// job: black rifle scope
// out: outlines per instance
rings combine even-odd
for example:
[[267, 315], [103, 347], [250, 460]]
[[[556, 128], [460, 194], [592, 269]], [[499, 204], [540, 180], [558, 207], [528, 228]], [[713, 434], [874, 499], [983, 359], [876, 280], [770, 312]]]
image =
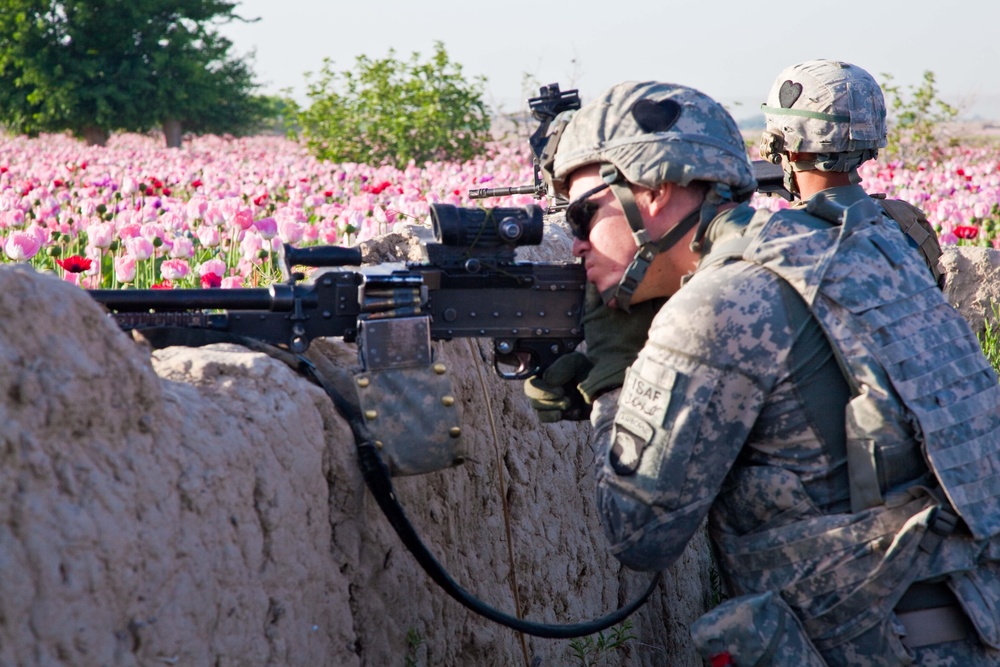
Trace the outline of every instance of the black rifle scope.
[[437, 241], [443, 245], [454, 247], [516, 247], [526, 245], [539, 245], [543, 238], [543, 212], [540, 206], [533, 205], [524, 207], [466, 208], [444, 204], [432, 204], [430, 208], [433, 231]]

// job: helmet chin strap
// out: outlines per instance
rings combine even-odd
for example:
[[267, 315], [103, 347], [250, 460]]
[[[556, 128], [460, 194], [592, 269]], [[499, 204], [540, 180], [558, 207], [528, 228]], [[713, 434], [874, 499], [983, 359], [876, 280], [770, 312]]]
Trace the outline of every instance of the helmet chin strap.
[[658, 240], [652, 240], [646, 229], [631, 189], [617, 168], [610, 164], [601, 164], [600, 174], [620, 203], [637, 247], [637, 251], [618, 284], [602, 292], [601, 297], [606, 305], [615, 299], [617, 308], [628, 312], [634, 293], [644, 278], [649, 267], [657, 255], [670, 249], [681, 240], [698, 224], [699, 231], [691, 245], [694, 251], [700, 250], [701, 242], [708, 225], [714, 217], [720, 204], [731, 200], [728, 196], [728, 186], [715, 184], [701, 206], [693, 210]]

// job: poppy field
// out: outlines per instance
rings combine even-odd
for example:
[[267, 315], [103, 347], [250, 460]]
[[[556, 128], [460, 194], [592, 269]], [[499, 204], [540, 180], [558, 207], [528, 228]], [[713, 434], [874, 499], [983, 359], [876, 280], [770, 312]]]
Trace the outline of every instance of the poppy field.
[[[532, 168], [525, 140], [494, 143], [483, 157], [463, 163], [410, 164], [403, 168], [328, 163], [311, 157], [302, 146], [281, 137], [232, 138], [209, 136], [192, 139], [181, 149], [165, 149], [159, 137], [125, 134], [113, 136], [106, 147], [88, 146], [62, 134], [33, 138], [0, 135], [0, 258], [5, 263], [26, 263], [87, 288], [169, 288], [262, 286], [279, 277], [274, 252], [281, 243], [351, 245], [387, 231], [398, 222], [425, 223], [432, 202], [466, 206], [524, 206], [535, 202], [529, 194], [475, 202], [467, 197], [468, 189], [531, 184]], [[938, 230], [941, 243], [1000, 247], [1000, 149], [993, 147], [965, 148], [949, 148], [941, 162], [909, 169], [881, 161], [864, 165], [861, 172], [865, 189], [909, 201], [922, 208]], [[755, 204], [774, 208], [785, 205], [781, 199], [758, 199]]]

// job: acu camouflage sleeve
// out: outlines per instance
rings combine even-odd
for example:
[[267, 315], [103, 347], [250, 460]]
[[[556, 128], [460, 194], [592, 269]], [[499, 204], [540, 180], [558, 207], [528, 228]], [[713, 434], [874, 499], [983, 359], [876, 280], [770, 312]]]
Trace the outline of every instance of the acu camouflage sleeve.
[[628, 373], [621, 392], [598, 398], [592, 417], [597, 460], [598, 503], [601, 519], [615, 556], [628, 567], [641, 570], [660, 570], [675, 561], [702, 522], [757, 419], [772, 387], [785, 373], [792, 337], [776, 277], [760, 268], [740, 261], [700, 272], [666, 304], [654, 320], [648, 341]]

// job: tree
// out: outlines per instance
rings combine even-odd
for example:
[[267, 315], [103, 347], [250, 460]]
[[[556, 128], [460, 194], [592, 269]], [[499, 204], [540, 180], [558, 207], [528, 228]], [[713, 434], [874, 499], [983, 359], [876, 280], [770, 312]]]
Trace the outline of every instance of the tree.
[[450, 61], [442, 42], [435, 42], [435, 53], [429, 61], [420, 63], [420, 54], [415, 52], [408, 62], [397, 60], [391, 48], [386, 58], [374, 60], [364, 55], [357, 57], [355, 71], [335, 72], [332, 61], [325, 59], [318, 81], [309, 83], [307, 95], [311, 101], [309, 109], [297, 109], [296, 119], [308, 148], [317, 157], [337, 162], [382, 163], [404, 164], [411, 160], [467, 160], [481, 152], [490, 138], [490, 117], [482, 99], [485, 78], [479, 77], [467, 82], [459, 64]]
[[248, 61], [230, 55], [231, 42], [217, 33], [216, 25], [242, 19], [234, 13], [236, 2], [213, 0], [0, 0], [0, 121], [13, 131], [30, 134], [68, 130], [94, 143], [102, 143], [111, 130], [146, 131], [158, 125], [181, 125], [192, 131], [236, 132], [255, 125], [263, 108], [253, 95], [256, 88]]

